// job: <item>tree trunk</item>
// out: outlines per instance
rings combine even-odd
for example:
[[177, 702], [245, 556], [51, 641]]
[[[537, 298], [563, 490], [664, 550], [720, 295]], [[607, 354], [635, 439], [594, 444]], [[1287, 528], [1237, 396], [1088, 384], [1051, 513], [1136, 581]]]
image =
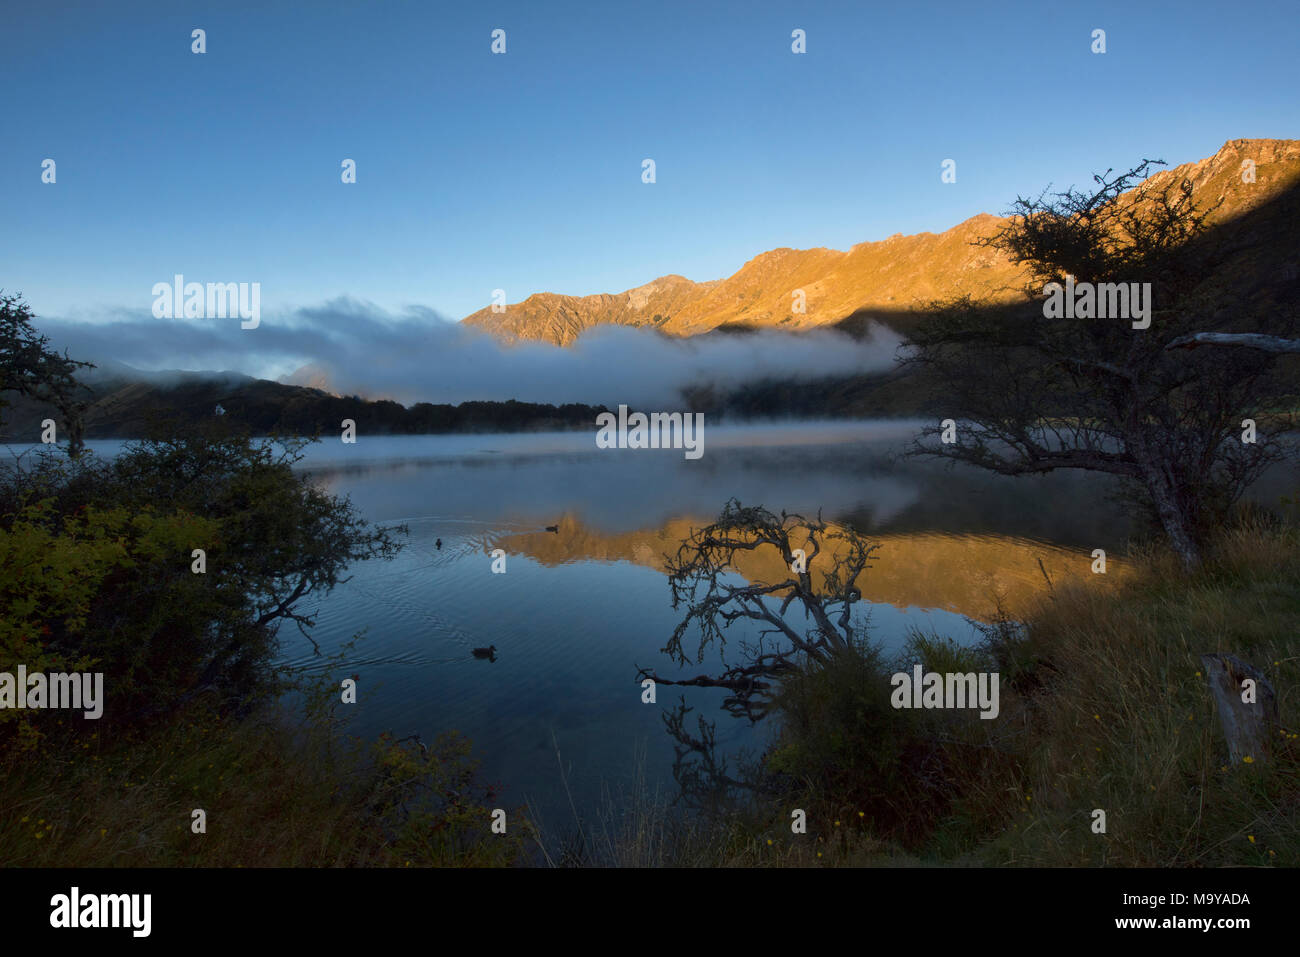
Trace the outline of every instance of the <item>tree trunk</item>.
[[1158, 466], [1143, 462], [1142, 466], [1145, 474], [1147, 487], [1163, 529], [1172, 547], [1179, 556], [1188, 572], [1195, 570], [1201, 563], [1200, 549], [1191, 531], [1189, 517], [1185, 514], [1172, 483], [1165, 470]]
[[62, 401], [56, 406], [63, 417], [69, 440], [68, 454], [70, 458], [77, 459], [84, 450], [84, 422], [82, 416], [82, 407]]
[[70, 458], [75, 459], [79, 457], [84, 450], [84, 428], [83, 424], [79, 418], [72, 420], [69, 429], [69, 445], [68, 454]]

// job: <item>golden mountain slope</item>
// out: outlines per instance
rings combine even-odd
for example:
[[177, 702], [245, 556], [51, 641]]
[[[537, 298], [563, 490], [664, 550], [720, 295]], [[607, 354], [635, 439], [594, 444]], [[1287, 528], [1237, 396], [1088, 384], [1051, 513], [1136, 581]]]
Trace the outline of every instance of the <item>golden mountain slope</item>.
[[[1006, 220], [982, 213], [939, 234], [896, 235], [882, 241], [861, 243], [846, 251], [821, 248], [802, 250], [783, 248], [761, 253], [727, 279], [697, 283], [674, 274], [622, 293], [578, 297], [541, 293], [507, 307], [502, 314], [483, 309], [462, 320], [508, 341], [537, 340], [568, 346], [588, 327], [611, 324], [653, 327], [671, 335], [690, 336], [732, 323], [789, 329], [830, 325], [862, 309], [902, 310], [930, 300], [965, 293], [998, 300], [1019, 294], [1025, 275], [998, 252], [971, 244], [997, 231]], [[1192, 181], [1196, 201], [1204, 207], [1223, 201], [1211, 221], [1227, 220], [1264, 202], [1300, 180], [1300, 140], [1246, 139], [1228, 141], [1213, 157], [1156, 173], [1127, 195], [1138, 202], [1145, 191], [1185, 177]], [[1242, 163], [1249, 158], [1255, 162], [1255, 183], [1242, 182]], [[802, 289], [806, 298], [806, 313], [793, 313], [793, 292]]]
[[504, 341], [539, 340], [567, 346], [589, 327], [599, 325], [661, 326], [665, 318], [676, 314], [715, 283], [696, 283], [677, 275], [667, 275], [637, 288], [616, 294], [597, 294], [579, 297], [549, 293], [534, 294], [521, 303], [508, 305], [503, 313], [494, 313], [489, 306], [463, 319], [466, 324], [482, 327]]

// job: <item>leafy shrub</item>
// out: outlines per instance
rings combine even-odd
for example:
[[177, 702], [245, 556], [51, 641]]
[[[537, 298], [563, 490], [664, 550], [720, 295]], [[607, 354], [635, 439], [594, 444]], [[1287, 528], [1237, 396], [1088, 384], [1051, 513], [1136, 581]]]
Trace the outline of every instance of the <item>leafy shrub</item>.
[[[92, 670], [104, 672], [105, 720], [130, 722], [169, 711], [203, 690], [215, 690], [242, 706], [282, 688], [274, 664], [279, 624], [291, 620], [306, 634], [314, 619], [297, 611], [304, 597], [333, 589], [352, 562], [396, 553], [395, 529], [373, 527], [356, 515], [350, 502], [328, 494], [292, 470], [304, 443], [257, 441], [214, 428], [137, 443], [109, 462], [87, 453], [71, 461], [49, 453], [0, 473], [0, 670]], [[193, 549], [205, 551], [205, 573], [192, 571]]]

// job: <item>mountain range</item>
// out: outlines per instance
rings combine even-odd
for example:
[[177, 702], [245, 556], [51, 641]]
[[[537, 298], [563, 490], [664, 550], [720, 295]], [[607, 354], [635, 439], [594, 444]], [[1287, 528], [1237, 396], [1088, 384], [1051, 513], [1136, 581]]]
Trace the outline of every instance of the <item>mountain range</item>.
[[[996, 302], [1013, 300], [1022, 292], [1027, 274], [998, 251], [977, 244], [1005, 226], [1007, 219], [983, 212], [939, 234], [895, 235], [881, 241], [860, 243], [847, 250], [778, 248], [757, 255], [728, 278], [697, 283], [679, 275], [668, 275], [620, 293], [573, 296], [539, 292], [496, 313], [489, 306], [466, 317], [461, 322], [487, 331], [505, 342], [539, 341], [568, 347], [588, 328], [612, 325], [650, 327], [672, 336], [686, 337], [732, 326], [794, 330], [831, 325], [856, 314], [898, 314], [931, 301], [964, 294]], [[1239, 217], [1300, 182], [1300, 140], [1238, 139], [1226, 142], [1212, 157], [1155, 173], [1121, 199], [1140, 203], [1145, 192], [1185, 178], [1192, 184], [1194, 198], [1204, 207], [1220, 204], [1208, 220], [1212, 225]], [[797, 289], [803, 291], [804, 312], [795, 310]], [[1246, 160], [1254, 162], [1253, 181], [1243, 173]]]
[[[860, 244], [847, 251], [778, 249], [756, 256], [728, 279], [697, 283], [675, 274], [622, 293], [575, 297], [539, 292], [497, 314], [485, 309], [462, 320], [507, 342], [540, 341], [566, 347], [592, 327], [615, 325], [649, 328], [667, 336], [712, 338], [769, 329], [808, 330], [825, 327], [862, 339], [881, 322], [905, 338], [925, 315], [927, 302], [961, 294], [1009, 304], [1022, 293], [1027, 275], [998, 253], [976, 243], [998, 231], [1007, 220], [980, 214], [940, 234], [925, 233]], [[164, 419], [194, 423], [211, 417], [219, 404], [229, 420], [256, 431], [331, 432], [347, 417], [368, 433], [480, 432], [589, 427], [603, 406], [531, 404], [512, 401], [401, 405], [388, 399], [340, 395], [331, 388], [327, 370], [312, 363], [278, 383], [230, 372], [147, 372], [92, 356], [100, 367], [78, 376], [87, 390], [86, 437], [140, 437]], [[1252, 316], [1297, 314], [1300, 303], [1300, 140], [1243, 139], [1229, 141], [1210, 158], [1156, 173], [1124, 196], [1123, 202], [1142, 203], [1147, 192], [1186, 178], [1200, 207], [1216, 206], [1206, 239], [1227, 251], [1227, 259], [1203, 281], [1217, 305], [1206, 317], [1210, 329], [1251, 332]], [[722, 419], [917, 416], [944, 390], [921, 371], [905, 369], [799, 379], [757, 376], [728, 388], [706, 380], [682, 388], [688, 408]], [[57, 414], [48, 404], [0, 392], [0, 441], [36, 441], [44, 420]], [[1280, 363], [1300, 407], [1300, 360]], [[802, 289], [808, 309], [801, 315], [791, 309], [793, 291]], [[1246, 160], [1254, 161], [1253, 177], [1243, 175]]]

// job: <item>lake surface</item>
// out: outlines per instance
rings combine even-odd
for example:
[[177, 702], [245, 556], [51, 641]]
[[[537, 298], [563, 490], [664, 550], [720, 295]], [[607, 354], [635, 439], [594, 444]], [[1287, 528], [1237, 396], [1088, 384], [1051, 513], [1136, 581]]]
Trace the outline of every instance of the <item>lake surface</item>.
[[[662, 560], [691, 530], [715, 519], [729, 497], [771, 509], [807, 513], [869, 533], [881, 542], [878, 560], [863, 582], [873, 640], [897, 650], [911, 630], [934, 631], [968, 642], [978, 637], [966, 617], [988, 618], [998, 595], [1013, 604], [1045, 587], [1040, 559], [1052, 577], [1087, 574], [1093, 547], [1119, 556], [1129, 527], [1107, 498], [1108, 482], [1076, 473], [1019, 481], [896, 459], [895, 451], [916, 432], [916, 423], [835, 423], [709, 428], [703, 458], [688, 461], [680, 450], [597, 450], [592, 433], [360, 438], [354, 446], [332, 440], [312, 448], [301, 467], [334, 494], [347, 495], [370, 521], [409, 525], [408, 545], [395, 561], [357, 565], [352, 580], [310, 609], [319, 612], [316, 639], [329, 654], [358, 632], [366, 633], [340, 673], [361, 676], [352, 729], [363, 735], [419, 733], [425, 739], [454, 728], [471, 738], [487, 779], [504, 786], [503, 806], [532, 805], [548, 826], [563, 828], [594, 813], [602, 795], [643, 785], [671, 798], [673, 747], [661, 717], [681, 696], [716, 723], [719, 752], [760, 751], [771, 730], [722, 713], [723, 691], [659, 687], [657, 704], [642, 704], [637, 667], [652, 667], [667, 677], [678, 673], [661, 650], [681, 616], [673, 610]], [[306, 642], [286, 628], [285, 660], [306, 668], [320, 666]], [[719, 657], [712, 652], [683, 676], [719, 670]], [[506, 573], [493, 574], [492, 551], [506, 552]], [[471, 649], [492, 645], [496, 661], [474, 659]]]
[[[679, 674], [661, 651], [681, 616], [673, 610], [663, 563], [691, 530], [715, 520], [727, 500], [812, 515], [864, 532], [881, 544], [875, 563], [860, 580], [871, 639], [896, 652], [911, 631], [936, 632], [966, 643], [978, 637], [968, 618], [988, 620], [1000, 600], [1013, 614], [1046, 588], [1045, 577], [1091, 579], [1092, 549], [1105, 548], [1111, 565], [1106, 581], [1123, 574], [1124, 545], [1132, 530], [1108, 478], [1075, 471], [1019, 480], [897, 457], [918, 422], [838, 422], [708, 428], [703, 457], [688, 461], [681, 450], [597, 449], [593, 432], [359, 438], [355, 445], [329, 440], [310, 448], [300, 467], [314, 482], [350, 499], [371, 522], [408, 524], [407, 545], [394, 561], [354, 565], [352, 579], [303, 609], [319, 614], [314, 636], [327, 656], [364, 632], [336, 676], [360, 676], [350, 729], [362, 736], [418, 734], [427, 741], [452, 728], [471, 738], [485, 778], [504, 787], [500, 807], [530, 805], [553, 832], [596, 815], [604, 795], [642, 787], [673, 797], [673, 745], [661, 718], [684, 694], [697, 713], [716, 721], [719, 752], [760, 751], [772, 729], [726, 715], [720, 690], [660, 686], [656, 704], [642, 704], [638, 667], [687, 676], [720, 670], [717, 652]], [[309, 670], [327, 667], [295, 629], [281, 630], [283, 660]], [[741, 574], [768, 580], [782, 569], [752, 563]], [[474, 659], [471, 648], [496, 645], [496, 661]], [[90, 442], [98, 454], [113, 455], [122, 442]], [[506, 573], [492, 573], [494, 549], [506, 553]]]

